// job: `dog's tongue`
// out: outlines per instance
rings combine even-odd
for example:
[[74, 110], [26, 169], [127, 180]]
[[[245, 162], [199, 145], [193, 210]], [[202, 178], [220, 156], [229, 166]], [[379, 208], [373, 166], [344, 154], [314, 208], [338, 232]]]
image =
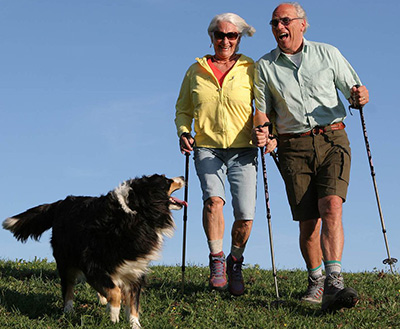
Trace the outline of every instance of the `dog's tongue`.
[[184, 201], [179, 199], [175, 197], [172, 196], [170, 197], [173, 202], [177, 204], [179, 204], [183, 206], [186, 206], [187, 208], [188, 204], [186, 201]]

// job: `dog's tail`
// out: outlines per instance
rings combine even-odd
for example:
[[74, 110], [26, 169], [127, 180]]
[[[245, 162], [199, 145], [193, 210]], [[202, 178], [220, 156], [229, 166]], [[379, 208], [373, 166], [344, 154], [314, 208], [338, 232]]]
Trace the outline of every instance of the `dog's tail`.
[[52, 227], [54, 215], [54, 211], [57, 206], [60, 203], [58, 202], [50, 204], [44, 204], [30, 209], [22, 213], [9, 218], [3, 221], [3, 228], [8, 230], [12, 232], [15, 238], [20, 241], [25, 242], [30, 237], [35, 240], [39, 240], [41, 236], [44, 232]]

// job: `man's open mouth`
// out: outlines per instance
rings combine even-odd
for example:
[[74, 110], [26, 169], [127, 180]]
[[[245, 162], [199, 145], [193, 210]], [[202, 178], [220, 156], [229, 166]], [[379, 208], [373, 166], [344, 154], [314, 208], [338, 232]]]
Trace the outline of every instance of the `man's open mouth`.
[[286, 39], [286, 37], [287, 39], [289, 35], [287, 34], [289, 33], [283, 33], [279, 35], [279, 39], [282, 40]]

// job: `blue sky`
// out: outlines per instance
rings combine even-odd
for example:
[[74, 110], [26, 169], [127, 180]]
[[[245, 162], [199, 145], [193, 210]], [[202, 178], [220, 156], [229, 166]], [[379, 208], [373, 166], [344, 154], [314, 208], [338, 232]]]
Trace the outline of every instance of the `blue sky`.
[[[276, 46], [268, 23], [277, 1], [102, 0], [0, 0], [0, 110], [1, 116], [0, 161], [0, 219], [4, 219], [39, 204], [53, 202], [71, 195], [98, 195], [106, 193], [128, 178], [161, 172], [171, 177], [184, 174], [184, 158], [179, 152], [174, 123], [175, 104], [184, 73], [195, 58], [211, 52], [207, 29], [209, 22], [215, 14], [234, 11], [257, 29], [254, 37], [242, 39], [240, 51], [256, 60]], [[392, 257], [400, 258], [400, 224], [398, 213], [399, 198], [396, 191], [400, 181], [397, 134], [400, 120], [397, 85], [400, 70], [395, 60], [400, 52], [397, 21], [400, 4], [398, 0], [313, 1], [307, 0], [301, 2], [308, 14], [310, 26], [305, 38], [336, 45], [357, 71], [362, 81], [370, 89], [370, 103], [365, 109], [367, 127]], [[348, 200], [344, 206], [345, 247], [343, 258], [343, 270], [352, 272], [387, 268], [381, 261], [387, 257], [358, 112], [348, 116], [346, 122], [353, 153], [353, 161]], [[305, 268], [298, 246], [298, 226], [291, 219], [282, 181], [271, 159], [267, 157], [275, 254], [278, 269]], [[198, 181], [191, 161], [190, 168], [187, 249], [188, 264], [208, 265], [208, 251], [201, 223], [202, 202]], [[256, 218], [245, 256], [247, 265], [259, 264], [263, 268], [271, 268], [262, 179], [259, 174], [258, 198]], [[44, 234], [40, 242], [29, 241], [25, 244], [16, 241], [8, 231], [0, 229], [0, 259], [30, 259], [35, 257], [53, 259], [49, 241], [50, 233]], [[180, 265], [181, 261], [183, 211], [173, 212], [177, 227], [174, 238], [166, 240], [161, 259], [155, 264]], [[225, 208], [226, 226], [224, 250], [229, 253], [232, 212], [229, 199]], [[183, 191], [176, 194], [183, 199]]]

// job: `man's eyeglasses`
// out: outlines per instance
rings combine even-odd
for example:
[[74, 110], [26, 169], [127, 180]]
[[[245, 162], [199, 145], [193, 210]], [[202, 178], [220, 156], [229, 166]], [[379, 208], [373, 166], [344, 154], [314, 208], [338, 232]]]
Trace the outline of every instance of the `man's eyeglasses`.
[[230, 32], [226, 33], [219, 31], [215, 31], [213, 32], [215, 39], [219, 40], [223, 40], [225, 37], [229, 39], [227, 40], [236, 40], [238, 38], [239, 34], [238, 32]]
[[298, 18], [300, 17], [295, 18], [283, 17], [284, 18], [276, 19], [272, 19], [269, 24], [274, 27], [277, 27], [279, 24], [280, 21], [284, 26], [288, 26], [291, 22], [291, 21], [301, 19], [305, 19], [303, 18]]

